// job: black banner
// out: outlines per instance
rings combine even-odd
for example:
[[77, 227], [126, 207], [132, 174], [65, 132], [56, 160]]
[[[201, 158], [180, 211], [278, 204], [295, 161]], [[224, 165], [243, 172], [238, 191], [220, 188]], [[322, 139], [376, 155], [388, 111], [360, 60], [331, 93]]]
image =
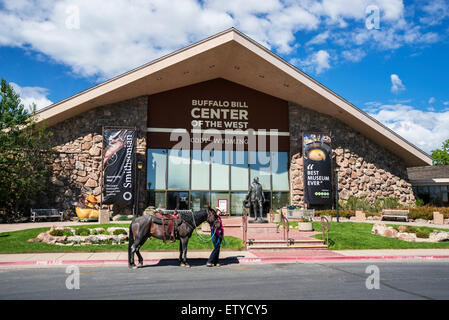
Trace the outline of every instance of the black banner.
[[305, 200], [306, 204], [319, 205], [332, 204], [332, 181], [331, 176], [332, 172], [331, 165], [331, 139], [329, 133], [303, 133], [304, 178]]
[[103, 193], [102, 204], [131, 205], [134, 203], [135, 158], [136, 131], [131, 129], [105, 129], [103, 132]]

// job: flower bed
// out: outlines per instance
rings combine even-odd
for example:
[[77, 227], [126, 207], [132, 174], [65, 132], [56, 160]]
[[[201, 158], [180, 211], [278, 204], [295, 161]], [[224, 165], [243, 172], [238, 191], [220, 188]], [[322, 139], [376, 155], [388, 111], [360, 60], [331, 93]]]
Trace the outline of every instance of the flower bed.
[[400, 226], [386, 226], [385, 223], [377, 223], [373, 225], [371, 233], [377, 235], [390, 238], [395, 238], [401, 240], [412, 242], [438, 242], [445, 241], [449, 240], [449, 232], [424, 227]]
[[121, 227], [113, 227], [105, 229], [103, 228], [80, 228], [56, 227], [52, 227], [49, 231], [40, 233], [36, 238], [29, 239], [28, 242], [45, 242], [45, 243], [63, 246], [74, 246], [91, 245], [110, 244], [114, 245], [127, 243], [128, 237], [128, 229]]

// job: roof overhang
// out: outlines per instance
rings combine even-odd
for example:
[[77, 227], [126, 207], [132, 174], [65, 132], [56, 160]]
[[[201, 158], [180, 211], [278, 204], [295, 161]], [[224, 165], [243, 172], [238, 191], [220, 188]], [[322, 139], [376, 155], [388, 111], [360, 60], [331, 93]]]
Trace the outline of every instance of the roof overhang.
[[217, 78], [223, 78], [259, 91], [336, 118], [404, 160], [406, 166], [419, 166], [433, 164], [430, 156], [370, 116], [281, 58], [235, 29], [232, 28], [158, 59], [45, 108], [38, 112], [38, 122], [45, 121], [50, 126], [96, 107], [126, 100], [140, 96], [153, 94]]

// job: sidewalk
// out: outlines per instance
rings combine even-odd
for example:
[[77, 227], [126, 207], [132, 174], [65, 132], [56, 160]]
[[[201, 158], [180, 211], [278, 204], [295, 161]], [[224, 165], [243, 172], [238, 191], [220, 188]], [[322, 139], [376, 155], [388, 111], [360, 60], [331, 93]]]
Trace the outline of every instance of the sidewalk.
[[[288, 255], [278, 251], [266, 252], [262, 255], [253, 253], [249, 251], [241, 251], [221, 250], [220, 257], [224, 264], [281, 263], [296, 263], [335, 262], [394, 260], [436, 260], [449, 259], [449, 249], [411, 249], [391, 250], [384, 250], [319, 250], [319, 253], [314, 250], [299, 250]], [[108, 252], [54, 253], [3, 254], [0, 254], [0, 268], [23, 267], [43, 267], [69, 265], [101, 266], [116, 265], [127, 267], [127, 252]], [[156, 265], [162, 263], [178, 265], [179, 252], [174, 251], [166, 252], [159, 251], [157, 252], [142, 252], [144, 260], [144, 265]], [[192, 264], [205, 264], [206, 260], [210, 254], [210, 250], [189, 250], [188, 259]]]

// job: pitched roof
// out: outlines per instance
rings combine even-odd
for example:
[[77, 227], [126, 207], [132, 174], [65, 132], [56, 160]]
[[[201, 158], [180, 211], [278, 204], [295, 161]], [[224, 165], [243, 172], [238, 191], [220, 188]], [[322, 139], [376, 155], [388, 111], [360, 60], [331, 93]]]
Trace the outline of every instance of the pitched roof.
[[306, 74], [234, 28], [231, 28], [222, 32], [153, 61], [47, 107], [38, 111], [38, 122], [45, 120], [50, 126], [96, 107], [137, 97], [165, 91], [216, 78], [223, 78], [248, 87], [336, 118], [404, 160], [407, 166], [418, 166], [429, 165], [433, 162], [430, 156], [361, 110]]

